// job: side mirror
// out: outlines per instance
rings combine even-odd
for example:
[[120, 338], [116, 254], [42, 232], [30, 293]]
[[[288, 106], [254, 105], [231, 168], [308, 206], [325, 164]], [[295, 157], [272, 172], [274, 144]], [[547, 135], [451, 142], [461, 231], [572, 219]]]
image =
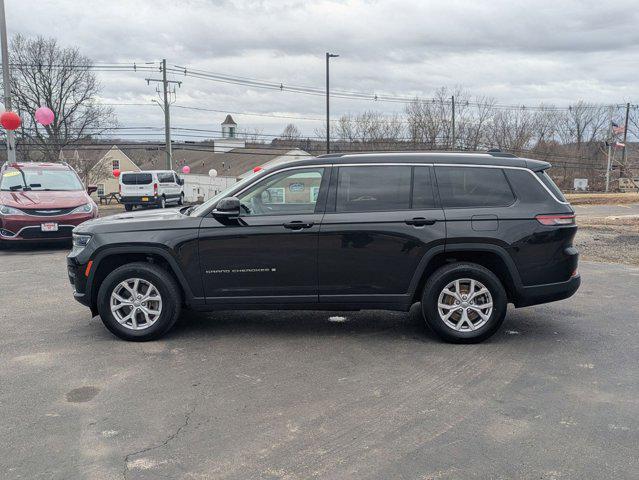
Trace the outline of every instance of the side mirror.
[[212, 211], [213, 217], [234, 218], [239, 217], [241, 212], [240, 200], [236, 197], [225, 197], [220, 200], [217, 204], [216, 208]]
[[97, 186], [95, 185], [88, 185], [87, 188], [87, 193], [90, 195], [97, 191]]
[[183, 186], [184, 184], [184, 179], [182, 178], [178, 178], [178, 181], [179, 185]]

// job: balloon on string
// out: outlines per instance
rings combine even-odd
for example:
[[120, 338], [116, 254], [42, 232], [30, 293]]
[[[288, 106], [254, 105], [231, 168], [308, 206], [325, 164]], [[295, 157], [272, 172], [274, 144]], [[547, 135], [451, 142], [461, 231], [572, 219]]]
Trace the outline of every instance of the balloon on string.
[[208, 173], [210, 177], [216, 177], [218, 174], [217, 170], [215, 169], [210, 169]]
[[120, 176], [121, 171], [118, 169], [114, 169], [113, 171], [113, 175], [116, 179], [117, 178]]
[[182, 167], [182, 173], [185, 174], [189, 174], [190, 172], [190, 167], [187, 165], [186, 165]]
[[39, 123], [45, 126], [50, 125], [54, 120], [54, 112], [50, 108], [46, 107], [39, 107], [35, 112], [35, 120]]
[[7, 130], [11, 131], [15, 130], [19, 128], [21, 124], [21, 120], [19, 116], [15, 112], [9, 111], [4, 111], [0, 116], [0, 125]]

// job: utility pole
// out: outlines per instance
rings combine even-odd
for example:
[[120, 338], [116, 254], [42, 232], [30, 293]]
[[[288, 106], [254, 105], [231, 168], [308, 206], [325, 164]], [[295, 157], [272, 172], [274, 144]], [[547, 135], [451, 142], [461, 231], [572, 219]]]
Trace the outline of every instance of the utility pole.
[[455, 122], [455, 99], [454, 95], [451, 96], [452, 116], [452, 150], [455, 150], [456, 141]]
[[612, 156], [612, 145], [613, 135], [612, 124], [613, 108], [611, 105], [609, 108], [609, 124], [608, 147], [607, 164], [605, 182], [605, 190], [606, 194], [609, 191], [610, 175]]
[[330, 113], [329, 90], [329, 59], [339, 57], [339, 55], [333, 54], [326, 52], [326, 154], [330, 153]]
[[[9, 61], [7, 35], [6, 20], [4, 0], [0, 0], [0, 35], [3, 73], [4, 93], [4, 102], [6, 111], [11, 111], [12, 107], [11, 94], [11, 80], [9, 66]], [[15, 138], [15, 131], [6, 130], [7, 154], [7, 159], [9, 163], [16, 163]]]
[[622, 156], [622, 168], [625, 168], [626, 162], [626, 154], [627, 150], [626, 148], [627, 134], [629, 118], [630, 103], [629, 102], [626, 104], [625, 119], [624, 126], [623, 141], [624, 147], [623, 145]]
[[163, 91], [163, 105], [160, 105], [164, 112], [165, 128], [165, 140], [166, 162], [166, 170], [172, 170], [172, 151], [171, 138], [170, 115], [169, 88], [169, 84], [173, 83], [181, 86], [182, 82], [178, 81], [167, 80], [166, 59], [163, 59], [161, 68], [162, 74], [162, 79], [146, 78], [147, 84], [151, 82], [157, 82], [162, 83]]

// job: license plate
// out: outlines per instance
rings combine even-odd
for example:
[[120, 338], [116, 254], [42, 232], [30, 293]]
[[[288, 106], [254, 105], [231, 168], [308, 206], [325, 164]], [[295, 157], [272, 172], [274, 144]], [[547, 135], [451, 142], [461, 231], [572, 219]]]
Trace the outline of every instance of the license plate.
[[42, 223], [41, 226], [41, 230], [44, 232], [51, 232], [58, 231], [58, 224], [54, 222], [48, 222], [46, 223]]
[[150, 199], [147, 197], [142, 197], [141, 201], [142, 200], [143, 201], [147, 201]]

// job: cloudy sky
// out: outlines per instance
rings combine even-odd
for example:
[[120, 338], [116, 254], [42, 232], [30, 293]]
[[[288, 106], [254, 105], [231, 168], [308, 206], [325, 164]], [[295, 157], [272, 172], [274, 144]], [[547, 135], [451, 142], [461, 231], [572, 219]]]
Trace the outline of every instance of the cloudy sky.
[[[331, 62], [331, 85], [337, 89], [371, 93], [371, 100], [336, 99], [331, 103], [334, 116], [371, 110], [390, 113], [403, 109], [402, 103], [374, 102], [373, 94], [430, 97], [439, 86], [462, 86], [474, 94], [493, 97], [501, 104], [533, 105], [543, 103], [565, 106], [580, 99], [603, 103], [638, 102], [639, 16], [636, 1], [452, 0], [440, 1], [414, 0], [297, 1], [257, 0], [194, 0], [76, 1], [6, 0], [9, 34], [43, 35], [57, 38], [62, 46], [73, 46], [97, 62], [152, 62], [166, 58], [169, 64], [270, 81], [324, 88], [324, 52], [331, 51], [341, 56]], [[177, 105], [225, 111], [317, 118], [324, 116], [324, 97], [268, 90], [175, 76], [184, 83], [177, 93]], [[122, 126], [163, 125], [162, 112], [152, 102], [156, 89], [143, 81], [148, 72], [98, 73], [103, 86], [102, 101], [109, 103], [142, 103], [147, 105], [115, 106], [119, 122]], [[242, 129], [260, 129], [265, 135], [278, 134], [290, 120], [309, 136], [322, 122], [237, 114], [232, 114]], [[225, 114], [173, 108], [173, 125], [216, 130]]]

